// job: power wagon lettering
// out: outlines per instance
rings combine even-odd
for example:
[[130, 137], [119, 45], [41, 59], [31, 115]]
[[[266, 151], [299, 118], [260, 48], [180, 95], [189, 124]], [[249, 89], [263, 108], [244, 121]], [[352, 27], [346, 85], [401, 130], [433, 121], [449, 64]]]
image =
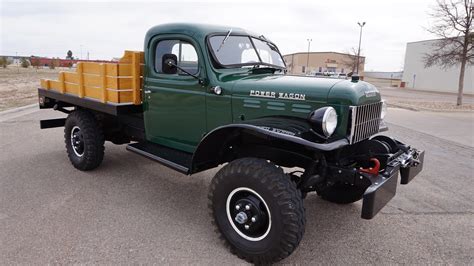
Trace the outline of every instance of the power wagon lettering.
[[274, 98], [282, 99], [297, 100], [305, 101], [306, 99], [305, 100], [306, 95], [305, 94], [293, 93], [284, 93], [280, 92], [278, 93], [270, 91], [251, 90], [249, 95], [255, 97]]

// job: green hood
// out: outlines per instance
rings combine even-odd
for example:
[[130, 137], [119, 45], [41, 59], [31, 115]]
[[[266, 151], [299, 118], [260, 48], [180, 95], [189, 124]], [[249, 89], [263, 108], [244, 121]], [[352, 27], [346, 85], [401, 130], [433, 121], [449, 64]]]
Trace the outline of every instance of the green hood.
[[331, 87], [342, 80], [330, 79], [324, 79], [300, 76], [278, 75], [253, 75], [236, 81], [233, 87], [232, 94], [235, 96], [263, 98], [268, 98], [273, 97], [282, 100], [293, 100], [301, 102], [306, 102], [327, 103], [327, 97]]
[[232, 96], [238, 97], [265, 98], [269, 100], [273, 98], [280, 100], [290, 100], [296, 102], [309, 104], [313, 103], [317, 105], [326, 104], [335, 105], [360, 105], [376, 101], [380, 101], [380, 95], [377, 89], [372, 85], [362, 81], [354, 82], [346, 80], [298, 76], [282, 75], [251, 75], [235, 81], [232, 91]]

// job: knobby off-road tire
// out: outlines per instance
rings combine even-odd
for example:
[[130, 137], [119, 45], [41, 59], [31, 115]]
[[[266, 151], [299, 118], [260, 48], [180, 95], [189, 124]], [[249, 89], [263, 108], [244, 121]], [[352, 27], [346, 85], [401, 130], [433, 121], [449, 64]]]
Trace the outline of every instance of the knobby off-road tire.
[[94, 116], [89, 112], [82, 110], [77, 110], [68, 115], [65, 125], [64, 133], [66, 148], [69, 159], [74, 167], [80, 170], [85, 171], [91, 170], [97, 168], [102, 162], [104, 155], [104, 135], [102, 130]]
[[284, 259], [292, 253], [299, 244], [303, 236], [305, 228], [305, 212], [301, 193], [287, 175], [281, 169], [263, 159], [249, 158], [244, 158], [233, 161], [221, 169], [212, 180], [209, 193], [209, 206], [216, 230], [232, 252], [241, 258], [255, 264], [268, 264]]
[[359, 200], [363, 197], [365, 190], [364, 188], [354, 186], [346, 185], [335, 185], [325, 190], [320, 192], [321, 198], [327, 201], [339, 204], [349, 204], [355, 202]]

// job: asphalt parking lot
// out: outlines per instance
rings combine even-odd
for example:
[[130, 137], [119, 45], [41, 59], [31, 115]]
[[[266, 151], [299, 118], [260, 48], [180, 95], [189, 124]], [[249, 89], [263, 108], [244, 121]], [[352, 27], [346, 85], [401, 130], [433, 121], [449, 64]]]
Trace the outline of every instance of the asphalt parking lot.
[[[58, 112], [29, 110], [0, 120], [0, 264], [44, 264], [48, 263], [113, 264], [150, 264], [154, 263], [189, 264], [239, 264], [244, 262], [228, 252], [213, 230], [207, 208], [207, 188], [216, 169], [192, 176], [184, 176], [139, 156], [126, 151], [124, 146], [106, 145], [106, 157], [101, 167], [92, 172], [81, 172], [74, 169], [66, 157], [62, 128], [40, 130], [38, 120], [42, 118], [61, 117]], [[424, 171], [408, 186], [399, 186], [397, 196], [371, 221], [359, 219], [361, 202], [345, 206], [335, 205], [321, 200], [315, 195], [309, 195], [305, 203], [307, 219], [305, 235], [299, 247], [284, 263], [310, 264], [464, 264], [474, 264], [474, 242], [474, 147], [414, 129], [404, 125], [390, 124], [389, 134], [416, 147], [426, 150]], [[456, 128], [455, 120], [452, 125], [442, 125]], [[474, 134], [468, 128], [465, 134]], [[415, 111], [411, 118], [417, 120]]]

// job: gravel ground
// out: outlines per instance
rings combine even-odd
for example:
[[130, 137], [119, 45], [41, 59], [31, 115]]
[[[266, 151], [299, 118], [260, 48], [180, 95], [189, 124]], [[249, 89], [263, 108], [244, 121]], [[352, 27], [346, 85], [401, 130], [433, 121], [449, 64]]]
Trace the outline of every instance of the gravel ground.
[[421, 91], [405, 88], [380, 87], [379, 89], [383, 97], [387, 102], [389, 106], [403, 108], [411, 110], [422, 111], [449, 112], [470, 112], [474, 111], [474, 95], [464, 95], [463, 100], [463, 106], [457, 106], [456, 103], [457, 95], [452, 93], [445, 93]]
[[6, 68], [0, 68], [0, 111], [15, 107], [27, 105], [37, 102], [37, 89], [40, 85], [40, 79], [44, 78], [51, 79], [57, 79], [58, 77], [59, 68], [53, 70], [46, 68], [41, 69], [29, 68], [19, 68], [15, 66], [9, 66]]

